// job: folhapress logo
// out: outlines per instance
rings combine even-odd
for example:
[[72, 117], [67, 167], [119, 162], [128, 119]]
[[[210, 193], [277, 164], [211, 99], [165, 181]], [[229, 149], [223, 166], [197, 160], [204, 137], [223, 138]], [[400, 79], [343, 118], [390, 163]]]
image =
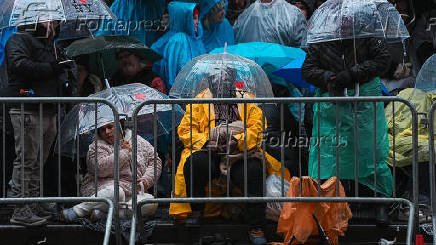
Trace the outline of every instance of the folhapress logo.
[[436, 17], [431, 17], [429, 20], [428, 25], [426, 31], [431, 31], [432, 27], [436, 27]]

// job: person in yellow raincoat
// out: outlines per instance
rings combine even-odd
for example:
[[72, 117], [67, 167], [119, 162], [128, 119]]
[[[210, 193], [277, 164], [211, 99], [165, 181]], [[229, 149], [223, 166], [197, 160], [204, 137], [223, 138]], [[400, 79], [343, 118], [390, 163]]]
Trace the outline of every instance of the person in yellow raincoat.
[[[244, 114], [244, 104], [192, 104], [192, 111], [190, 105], [186, 105], [186, 112], [178, 128], [178, 134], [185, 148], [182, 152], [175, 179], [175, 190], [174, 197], [206, 197], [206, 187], [209, 182], [209, 154], [207, 148], [211, 146], [214, 150], [212, 154], [211, 168], [212, 180], [220, 175], [220, 163], [224, 157], [220, 153], [220, 142], [222, 137], [209, 137], [209, 124], [211, 135], [218, 135], [216, 127], [224, 125], [238, 124], [243, 126]], [[247, 191], [249, 197], [263, 197], [263, 163], [253, 152], [261, 152], [260, 146], [262, 139], [262, 111], [256, 104], [246, 104], [246, 134], [248, 156], [247, 161]], [[251, 227], [249, 238], [258, 242], [265, 239], [261, 228], [265, 221], [265, 211], [266, 203], [247, 203], [244, 213], [245, 223]], [[242, 90], [236, 90], [235, 81], [231, 79], [231, 71], [227, 70], [222, 75], [227, 72], [227, 82], [219, 81], [211, 81], [209, 87], [198, 94], [195, 98], [215, 98], [244, 97]], [[187, 224], [200, 224], [205, 204], [170, 203], [170, 215], [188, 215]], [[231, 163], [230, 174], [231, 183], [244, 191], [244, 158], [238, 158]], [[225, 136], [225, 142], [229, 142], [229, 148], [223, 147], [229, 152], [244, 152], [244, 130], [241, 134], [232, 134], [231, 139]], [[265, 152], [265, 162], [267, 174], [282, 176], [281, 163]], [[289, 179], [289, 172], [285, 170], [285, 179]], [[192, 163], [192, 177], [193, 183], [191, 183], [191, 161]], [[191, 130], [191, 111], [192, 113], [192, 133]], [[190, 193], [192, 185], [193, 193]], [[244, 93], [246, 98], [248, 93]], [[226, 151], [222, 149], [221, 153]]]

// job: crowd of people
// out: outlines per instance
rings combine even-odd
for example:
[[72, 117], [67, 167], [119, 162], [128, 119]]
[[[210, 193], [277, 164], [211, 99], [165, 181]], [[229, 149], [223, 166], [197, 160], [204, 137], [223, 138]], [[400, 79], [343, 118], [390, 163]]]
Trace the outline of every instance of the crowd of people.
[[[92, 60], [88, 55], [77, 56], [71, 63], [63, 48], [73, 40], [57, 40], [60, 33], [60, 21], [39, 22], [30, 32], [28, 26], [3, 29], [0, 41], [0, 97], [63, 97], [76, 96], [85, 97], [108, 88], [133, 83], [142, 83], [167, 95], [183, 66], [194, 58], [208, 53], [214, 49], [240, 43], [255, 42], [277, 43], [289, 47], [300, 48], [304, 41], [310, 17], [325, 0], [208, 0], [176, 1], [154, 0], [148, 1], [116, 0], [106, 2], [118, 19], [128, 21], [151, 20], [152, 30], [127, 31], [123, 29], [108, 30], [103, 23], [94, 35], [129, 35], [143, 42], [163, 58], [154, 62], [131, 49], [117, 49], [115, 57], [117, 68], [108, 79], [93, 71]], [[381, 83], [393, 96], [406, 88], [413, 87], [416, 75], [426, 60], [436, 52], [435, 1], [394, 0], [393, 4], [402, 16], [411, 38], [400, 44], [391, 44], [376, 38], [369, 38], [313, 44], [303, 48], [308, 53], [301, 71], [306, 81], [319, 89], [314, 96], [342, 96], [344, 88], [353, 89], [356, 82], [361, 85], [360, 94], [366, 96], [382, 96]], [[209, 134], [208, 121], [214, 121], [211, 133], [217, 136], [224, 133], [218, 129], [221, 124], [229, 124], [238, 134], [231, 135], [227, 152], [243, 152], [245, 142], [249, 149], [256, 149], [262, 129], [262, 114], [268, 118], [268, 131], [280, 133], [280, 121], [276, 119], [279, 112], [277, 108], [262, 108], [248, 103], [246, 123], [248, 135], [244, 143], [243, 104], [215, 105], [212, 119], [207, 117], [208, 105], [195, 105], [186, 107], [186, 113], [177, 130], [182, 150], [176, 160], [165, 154], [155, 154], [153, 146], [145, 139], [138, 137], [137, 180], [148, 190], [158, 183], [158, 178], [170, 162], [177, 163], [174, 197], [205, 197], [209, 171], [217, 178], [223, 170], [221, 157], [217, 154], [212, 156], [213, 168], [208, 169], [209, 154], [199, 150], [217, 144], [206, 139]], [[5, 158], [10, 162], [7, 176], [12, 197], [40, 197], [39, 182], [40, 158], [44, 162], [54, 161], [50, 154], [57, 132], [57, 108], [49, 104], [43, 106], [43, 128], [40, 127], [40, 106], [11, 104], [4, 112], [9, 118], [4, 129], [6, 138], [2, 143], [8, 148]], [[99, 125], [97, 139], [91, 144], [85, 161], [87, 168], [81, 188], [82, 196], [114, 197], [114, 123]], [[392, 192], [392, 174], [386, 162], [389, 147], [383, 104], [374, 107], [364, 105], [358, 110], [362, 117], [377, 114], [377, 147], [368, 145], [359, 156], [359, 166], [369, 165], [368, 170], [375, 165], [363, 155], [377, 149], [377, 187], [372, 188], [374, 172], [361, 170], [359, 181], [365, 188], [369, 187], [381, 196], [390, 196]], [[321, 164], [323, 171], [321, 179], [328, 179], [336, 174], [334, 149], [313, 148], [303, 150], [303, 165], [298, 166], [298, 148], [285, 150], [285, 179], [300, 174], [318, 178], [318, 153], [326, 157]], [[311, 129], [320, 120], [322, 130], [337, 134], [328, 125], [335, 125], [335, 104], [324, 103], [320, 118], [312, 118], [318, 107], [306, 104], [304, 110], [304, 119], [295, 117], [289, 110], [285, 112], [286, 130], [301, 137], [298, 125], [302, 120], [306, 136], [317, 136], [321, 133]], [[119, 167], [120, 171], [119, 194], [121, 202], [129, 202], [132, 194], [131, 185], [132, 180], [131, 163], [132, 142], [124, 138], [125, 130], [120, 131]], [[54, 208], [47, 205], [31, 204], [15, 208], [10, 222], [25, 225], [41, 225], [47, 222], [47, 214]], [[249, 236], [253, 244], [266, 244], [262, 228], [265, 222], [265, 203], [250, 203], [244, 211], [246, 224], [250, 226]], [[248, 197], [263, 196], [262, 166], [258, 151], [250, 151], [248, 161]], [[209, 206], [201, 204], [173, 203], [170, 207], [170, 214], [185, 219], [188, 224], [199, 224]], [[82, 203], [61, 212], [67, 222], [87, 215], [96, 220], [107, 212], [107, 206], [100, 203]], [[267, 145], [267, 174], [282, 175], [280, 150]], [[345, 180], [354, 180], [354, 160], [345, 158], [341, 162], [343, 183], [347, 194], [353, 195], [354, 187]], [[230, 178], [233, 185], [244, 189], [244, 159], [238, 158], [233, 161]], [[211, 88], [200, 93], [195, 98], [213, 98], [236, 97], [234, 88]], [[291, 97], [279, 84], [272, 84], [274, 95], [278, 97]], [[361, 138], [372, 137], [371, 129], [362, 127]], [[354, 151], [354, 145], [348, 145], [342, 152]], [[381, 209], [379, 219], [386, 219], [386, 213]], [[309, 95], [307, 90], [301, 89], [301, 95]], [[98, 190], [94, 190], [94, 181], [98, 182]], [[39, 140], [41, 133], [44, 139], [42, 146]], [[341, 135], [353, 134], [345, 130]], [[344, 109], [342, 113], [353, 113]], [[24, 108], [24, 122], [21, 112]]]

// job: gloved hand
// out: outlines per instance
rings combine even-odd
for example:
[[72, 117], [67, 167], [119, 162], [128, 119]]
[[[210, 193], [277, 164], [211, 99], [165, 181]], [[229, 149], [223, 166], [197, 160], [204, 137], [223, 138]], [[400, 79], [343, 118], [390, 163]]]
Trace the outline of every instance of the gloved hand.
[[340, 97], [344, 96], [344, 91], [343, 87], [342, 89], [333, 81], [332, 81], [328, 83], [328, 89], [329, 97]]
[[69, 62], [63, 63], [58, 63], [56, 60], [55, 62], [51, 62], [50, 65], [52, 69], [54, 74], [59, 74], [63, 73], [66, 69], [70, 69], [71, 68], [71, 64]]
[[347, 88], [351, 89], [354, 88], [354, 85], [352, 77], [350, 72], [346, 70], [345, 71], [339, 72], [332, 81], [332, 83], [336, 84], [334, 86], [338, 89], [342, 89]]

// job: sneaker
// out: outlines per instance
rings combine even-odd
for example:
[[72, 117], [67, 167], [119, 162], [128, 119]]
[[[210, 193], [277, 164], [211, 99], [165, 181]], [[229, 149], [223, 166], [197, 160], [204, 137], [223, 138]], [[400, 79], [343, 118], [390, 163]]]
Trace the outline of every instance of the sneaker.
[[39, 226], [47, 224], [47, 220], [38, 216], [33, 213], [31, 208], [27, 205], [23, 207], [14, 209], [14, 212], [10, 220], [10, 223], [15, 224], [27, 226]]
[[264, 234], [263, 230], [259, 228], [260, 229], [254, 229], [249, 231], [249, 238], [252, 244], [259, 245], [268, 243], [267, 242], [267, 241], [264, 235]]
[[62, 221], [71, 222], [72, 222], [78, 218], [78, 217], [77, 213], [72, 209], [74, 208], [68, 208], [70, 209], [65, 209], [61, 211], [60, 217]]
[[47, 220], [52, 218], [52, 215], [57, 211], [53, 212], [47, 208], [44, 207], [48, 207], [47, 205], [43, 205], [43, 203], [34, 203], [30, 205], [30, 209], [31, 208], [33, 213], [42, 218], [47, 219]]
[[106, 213], [102, 211], [97, 209], [93, 209], [91, 212], [90, 219], [91, 221], [95, 222], [106, 218], [107, 216], [107, 214]]

